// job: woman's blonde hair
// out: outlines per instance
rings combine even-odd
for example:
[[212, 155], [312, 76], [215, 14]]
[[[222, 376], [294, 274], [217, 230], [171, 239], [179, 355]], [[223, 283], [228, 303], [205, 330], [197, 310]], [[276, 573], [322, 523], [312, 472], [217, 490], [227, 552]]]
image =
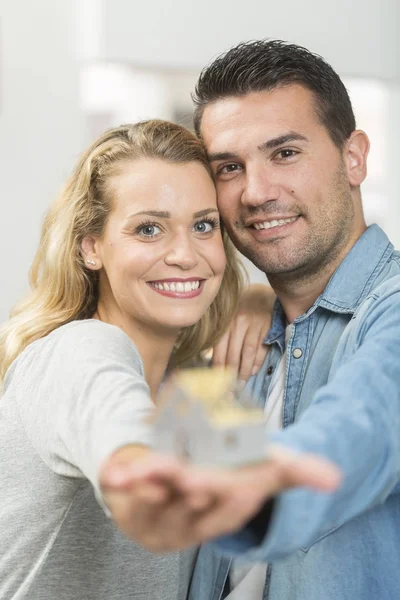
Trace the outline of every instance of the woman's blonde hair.
[[[111, 209], [108, 181], [121, 168], [121, 163], [145, 157], [159, 159], [174, 163], [200, 162], [212, 177], [205, 150], [201, 142], [190, 132], [182, 126], [162, 120], [150, 120], [131, 125], [126, 125], [106, 131], [83, 155], [60, 197], [51, 207], [43, 224], [40, 243], [30, 271], [31, 292], [26, 299], [14, 307], [9, 320], [0, 328], [0, 388], [3, 383], [6, 371], [19, 354], [32, 342], [47, 335], [56, 328], [73, 320], [90, 318], [96, 310], [98, 295], [98, 273], [86, 268], [80, 250], [82, 240], [87, 235], [101, 236]], [[241, 267], [232, 244], [225, 231], [222, 232], [227, 260], [227, 264], [221, 287], [214, 301], [198, 323], [181, 331], [170, 363], [175, 366], [197, 355], [202, 351], [209, 348], [219, 339], [229, 323], [236, 308], [242, 285]]]

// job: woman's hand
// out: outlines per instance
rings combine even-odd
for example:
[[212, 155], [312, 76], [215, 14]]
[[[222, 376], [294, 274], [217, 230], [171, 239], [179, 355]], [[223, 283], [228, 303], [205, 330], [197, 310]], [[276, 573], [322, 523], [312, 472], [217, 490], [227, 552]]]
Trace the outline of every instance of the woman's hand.
[[132, 462], [126, 461], [117, 464], [107, 463], [102, 470], [100, 477], [103, 495], [111, 511], [114, 520], [127, 536], [152, 551], [178, 550], [197, 545], [214, 537], [230, 533], [244, 526], [260, 509], [265, 501], [290, 488], [307, 486], [326, 493], [334, 491], [340, 484], [340, 472], [333, 464], [322, 458], [305, 454], [295, 455], [281, 447], [270, 447], [269, 459], [261, 463], [233, 469], [202, 468], [182, 462], [177, 459], [150, 452], [138, 460], [137, 454]]
[[250, 376], [258, 372], [264, 361], [268, 348], [262, 343], [271, 325], [273, 306], [275, 299], [275, 294], [270, 286], [261, 284], [252, 284], [244, 291], [236, 314], [228, 330], [214, 348], [212, 362], [213, 366], [228, 366], [234, 369], [238, 379], [246, 382]]

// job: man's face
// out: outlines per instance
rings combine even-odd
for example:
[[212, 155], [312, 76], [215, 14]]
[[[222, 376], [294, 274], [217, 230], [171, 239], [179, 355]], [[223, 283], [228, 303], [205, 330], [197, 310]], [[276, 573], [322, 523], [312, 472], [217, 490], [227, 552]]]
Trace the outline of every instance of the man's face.
[[354, 207], [344, 159], [341, 152], [334, 144], [324, 126], [319, 123], [312, 93], [300, 85], [292, 85], [272, 90], [252, 93], [242, 97], [231, 97], [212, 103], [205, 108], [201, 126], [201, 134], [206, 145], [216, 180], [219, 209], [231, 238], [240, 251], [267, 274], [290, 274], [296, 277], [308, 276], [345, 254], [354, 241], [356, 226]]

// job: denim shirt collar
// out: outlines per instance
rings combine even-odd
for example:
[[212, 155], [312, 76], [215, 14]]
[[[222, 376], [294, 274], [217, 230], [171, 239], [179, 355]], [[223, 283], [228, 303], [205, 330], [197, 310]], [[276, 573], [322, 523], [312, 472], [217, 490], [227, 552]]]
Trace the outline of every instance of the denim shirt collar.
[[[340, 313], [353, 314], [358, 306], [368, 294], [379, 271], [393, 252], [393, 246], [384, 232], [377, 224], [369, 226], [349, 252], [333, 274], [325, 289], [308, 311], [297, 318], [293, 323], [298, 323], [309, 317], [319, 306], [333, 312]], [[284, 311], [280, 302], [276, 299], [271, 328], [263, 342], [270, 345], [276, 341], [283, 352], [284, 346], [284, 334], [287, 323]]]

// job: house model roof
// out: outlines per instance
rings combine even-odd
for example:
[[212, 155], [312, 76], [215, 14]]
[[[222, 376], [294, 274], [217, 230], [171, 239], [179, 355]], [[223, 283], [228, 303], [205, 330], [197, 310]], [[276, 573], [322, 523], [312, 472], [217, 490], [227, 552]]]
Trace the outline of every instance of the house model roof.
[[175, 384], [188, 401], [201, 403], [206, 412], [208, 417], [214, 426], [234, 426], [264, 419], [264, 414], [261, 409], [241, 404], [238, 399], [237, 383], [233, 371], [223, 368], [207, 368], [205, 369], [190, 369], [179, 372], [175, 378]]

